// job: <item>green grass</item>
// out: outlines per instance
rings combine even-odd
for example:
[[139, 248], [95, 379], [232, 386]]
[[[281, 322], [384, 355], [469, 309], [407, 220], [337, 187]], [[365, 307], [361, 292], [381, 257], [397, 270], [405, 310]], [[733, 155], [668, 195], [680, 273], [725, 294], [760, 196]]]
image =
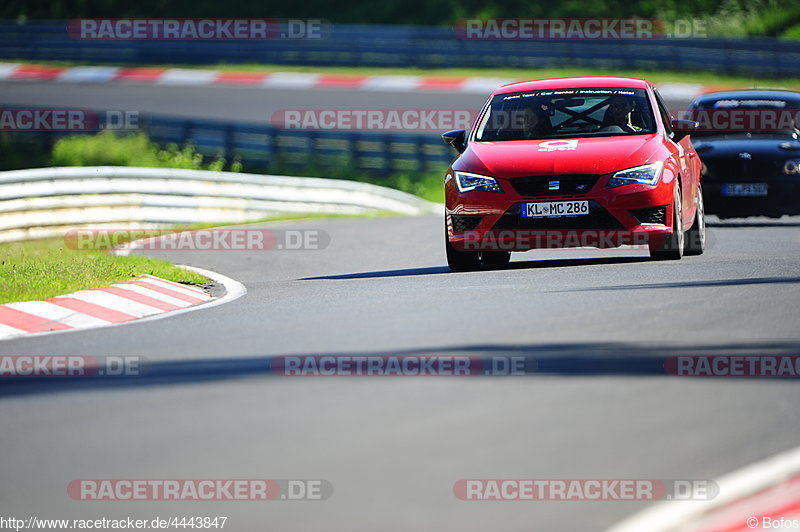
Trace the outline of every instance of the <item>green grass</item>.
[[404, 174], [388, 176], [384, 178], [377, 178], [368, 180], [364, 179], [360, 180], [381, 186], [397, 189], [436, 203], [444, 203], [444, 177], [445, 171], [444, 170], [439, 174], [414, 175]]
[[[10, 243], [0, 243], [0, 304], [19, 301], [40, 300], [85, 289], [105, 286], [115, 283], [129, 280], [139, 275], [147, 274], [177, 282], [191, 284], [204, 284], [210, 281], [197, 273], [180, 268], [162, 260], [137, 255], [121, 256], [112, 255], [101, 249], [77, 250], [65, 244], [63, 237]], [[268, 217], [245, 224], [216, 224], [202, 223], [171, 226], [164, 231], [188, 231], [221, 227], [228, 225], [243, 226], [256, 224], [285, 222], [294, 220], [397, 216], [397, 213], [380, 211], [375, 213], [359, 215], [331, 214], [287, 214]], [[121, 239], [114, 244], [125, 243]]]
[[[683, 72], [636, 70], [608, 70], [585, 68], [510, 69], [454, 68], [426, 69], [412, 67], [402, 68], [306, 66], [259, 64], [211, 64], [202, 66], [192, 65], [169, 64], [156, 66], [169, 68], [206, 69], [230, 71], [269, 72], [307, 72], [329, 74], [370, 75], [418, 75], [444, 77], [494, 77], [518, 80], [525, 80], [558, 77], [598, 75], [610, 75], [645, 78], [654, 83], [674, 82], [697, 83], [707, 85], [726, 85], [748, 87], [766, 87], [770, 86], [793, 87], [800, 87], [800, 77], [784, 78], [772, 80], [758, 77], [720, 75], [706, 72]], [[58, 66], [76, 66], [83, 63], [56, 61], [45, 61], [38, 64]]]
[[179, 268], [163, 260], [139, 256], [116, 256], [99, 250], [83, 251], [68, 249], [62, 237], [39, 240], [0, 244], [0, 303], [43, 299], [93, 287], [100, 287], [127, 280], [139, 275], [148, 274], [177, 282], [193, 284], [203, 284], [209, 282], [206, 278], [196, 273]]

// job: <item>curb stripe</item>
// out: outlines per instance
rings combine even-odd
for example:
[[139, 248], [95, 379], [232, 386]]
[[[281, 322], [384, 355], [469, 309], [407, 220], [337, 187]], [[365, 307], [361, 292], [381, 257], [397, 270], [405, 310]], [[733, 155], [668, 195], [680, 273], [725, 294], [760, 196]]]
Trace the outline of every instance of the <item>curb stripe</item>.
[[643, 530], [654, 532], [673, 532], [677, 530], [696, 529], [708, 517], [725, 511], [740, 503], [747, 504], [748, 500], [758, 497], [766, 491], [800, 474], [800, 447], [796, 447], [757, 462], [752, 463], [716, 479], [719, 489], [719, 493], [716, 498], [702, 501], [663, 501], [647, 508], [613, 525], [607, 532], [639, 532]]
[[39, 332], [51, 330], [55, 330], [72, 329], [73, 327], [49, 320], [44, 318], [11, 308], [6, 305], [0, 305], [0, 322], [11, 327], [27, 332]]
[[210, 298], [210, 297], [202, 288], [192, 285], [179, 283], [160, 278], [152, 275], [145, 274], [140, 276], [140, 279], [149, 279], [156, 282], [182, 290], [196, 293], [199, 297]]
[[160, 76], [156, 83], [160, 85], [176, 85], [180, 86], [191, 85], [207, 85], [212, 83], [216, 77], [217, 72], [209, 70], [177, 69], [169, 69]]
[[368, 78], [367, 76], [341, 75], [337, 74], [322, 74], [317, 83], [317, 87], [332, 87], [353, 88], [357, 88], [363, 85]]
[[198, 297], [165, 287], [150, 280], [143, 280], [136, 283], [147, 288], [158, 291], [162, 293], [187, 302], [191, 304], [195, 304], [203, 302], [205, 300]]
[[57, 78], [58, 81], [69, 82], [80, 82], [103, 83], [113, 80], [119, 71], [119, 67], [75, 67], [64, 70]]
[[302, 88], [312, 88], [316, 85], [318, 80], [321, 76], [320, 74], [304, 73], [285, 73], [278, 72], [267, 75], [261, 84], [262, 87], [281, 88]]
[[16, 328], [0, 323], [0, 339], [7, 337], [23, 335], [26, 334], [26, 331]]
[[423, 77], [418, 88], [425, 90], [447, 90], [456, 91], [460, 90], [468, 78], [454, 78], [432, 77]]
[[717, 532], [735, 532], [745, 529], [743, 524], [748, 516], [783, 516], [797, 508], [800, 497], [800, 477], [796, 477], [790, 481], [785, 481], [752, 496], [733, 503], [728, 507], [721, 509], [717, 515], [713, 513], [702, 520], [699, 526], [689, 527], [688, 532], [702, 532], [710, 528]]
[[138, 302], [96, 289], [90, 289], [77, 292], [71, 296], [77, 299], [112, 309], [124, 313], [133, 315], [138, 318], [154, 314], [161, 313], [159, 309]]
[[99, 325], [104, 325], [108, 323], [107, 321], [91, 316], [76, 312], [71, 310], [51, 303], [46, 301], [27, 301], [5, 304], [6, 307], [40, 317], [54, 323], [60, 323], [74, 328], [78, 328]]
[[[243, 295], [246, 291], [241, 284], [217, 273], [185, 266], [179, 266], [185, 269], [198, 272], [224, 287], [229, 292], [220, 297], [213, 297], [200, 287], [188, 286], [149, 275], [141, 275], [131, 280], [104, 287], [86, 289], [62, 296], [53, 297], [43, 301], [27, 301], [8, 303], [0, 306], [0, 340], [32, 334], [42, 334], [112, 326], [138, 320], [158, 319], [228, 302]], [[207, 303], [201, 307], [198, 303]]]
[[111, 286], [138, 293], [163, 302], [174, 305], [180, 308], [191, 306], [188, 302], [175, 298], [135, 283], [119, 283]]
[[118, 323], [136, 319], [135, 315], [127, 314], [85, 301], [71, 297], [57, 297], [46, 300], [47, 301], [74, 311], [83, 313], [111, 323]]
[[19, 68], [20, 64], [10, 63], [0, 63], [0, 80], [11, 78], [16, 70]]
[[113, 81], [140, 81], [153, 82], [160, 78], [166, 71], [168, 69], [162, 68], [155, 68], [142, 67], [138, 68], [124, 68], [119, 71]]
[[232, 84], [255, 85], [262, 84], [269, 74], [265, 73], [226, 71], [220, 71], [211, 83], [216, 84]]
[[21, 64], [13, 71], [9, 77], [11, 79], [34, 80], [51, 80], [59, 76], [64, 69], [60, 67], [48, 67], [32, 64]]
[[[247, 293], [244, 285], [219, 273], [189, 266], [178, 265], [178, 267], [201, 274], [224, 288], [225, 293], [219, 297], [212, 297], [200, 288], [184, 285], [152, 276], [139, 276], [132, 281], [112, 284], [113, 291], [127, 291], [126, 297], [105, 291], [101, 288], [83, 290], [62, 296], [56, 296], [45, 301], [10, 303], [0, 306], [0, 340], [39, 335], [64, 333], [92, 328], [102, 328], [124, 325], [133, 321], [146, 322], [171, 317], [228, 303]], [[83, 317], [82, 327], [73, 327], [57, 322], [45, 322], [42, 318], [7, 306], [28, 303], [50, 309], [51, 314], [56, 306], [67, 310], [70, 318]], [[187, 301], [188, 295], [178, 298], [165, 294], [171, 290], [150, 284], [146, 281], [162, 283], [169, 287], [177, 287], [205, 300], [202, 305], [194, 305]], [[162, 302], [180, 307], [171, 311], [165, 311], [129, 298], [136, 293]], [[95, 318], [94, 325], [88, 325], [86, 318]], [[142, 284], [133, 284], [139, 280]]]
[[[181, 68], [92, 66], [56, 67], [23, 63], [0, 63], [0, 80], [51, 80], [75, 82], [102, 83], [116, 81], [144, 82], [170, 86], [196, 86], [229, 85], [283, 89], [346, 88], [356, 90], [387, 91], [439, 91], [482, 94], [487, 94], [502, 85], [523, 80], [485, 77], [460, 77], [389, 75], [324, 74], [301, 72], [267, 72], [225, 71]], [[739, 87], [704, 86], [699, 84], [680, 82], [666, 82], [655, 85], [665, 97], [684, 98], [693, 98], [700, 94], [712, 91], [737, 89]]]
[[165, 282], [153, 279], [145, 278], [133, 282], [150, 289], [155, 290], [191, 303], [198, 303], [211, 298], [205, 294], [201, 294], [182, 288], [184, 287], [171, 285]]
[[182, 307], [165, 302], [130, 290], [126, 290], [119, 287], [111, 286], [110, 287], [100, 288], [98, 290], [131, 300], [164, 311], [176, 310]]
[[383, 75], [370, 76], [360, 88], [364, 90], [383, 91], [405, 91], [414, 90], [418, 88], [423, 78], [419, 76]]

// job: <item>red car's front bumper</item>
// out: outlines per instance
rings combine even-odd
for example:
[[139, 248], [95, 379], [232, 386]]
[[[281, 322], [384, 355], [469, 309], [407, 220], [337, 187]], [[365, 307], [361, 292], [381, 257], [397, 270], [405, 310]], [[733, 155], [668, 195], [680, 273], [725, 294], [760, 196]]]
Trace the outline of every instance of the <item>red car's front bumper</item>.
[[[644, 246], [653, 249], [661, 248], [666, 237], [672, 233], [673, 207], [673, 182], [660, 182], [655, 185], [633, 184], [606, 189], [609, 176], [602, 176], [592, 184], [584, 185], [591, 188], [586, 194], [522, 196], [509, 179], [497, 179], [504, 192], [471, 191], [460, 194], [451, 178], [446, 184], [446, 216], [448, 238], [453, 247], [460, 251], [486, 251], [490, 250], [523, 251], [546, 248], [585, 247], [609, 248], [624, 245]], [[527, 203], [584, 200], [589, 201], [589, 214], [551, 218], [527, 218], [520, 215], [520, 205]], [[540, 179], [555, 179], [559, 176], [547, 176]]]

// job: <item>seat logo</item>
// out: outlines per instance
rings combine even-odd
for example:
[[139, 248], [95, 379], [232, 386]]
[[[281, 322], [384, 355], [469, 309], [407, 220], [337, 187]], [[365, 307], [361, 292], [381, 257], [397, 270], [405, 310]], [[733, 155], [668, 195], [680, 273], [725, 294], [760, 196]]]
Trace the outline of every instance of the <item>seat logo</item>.
[[561, 151], [572, 150], [576, 150], [578, 145], [578, 139], [572, 139], [570, 140], [555, 140], [542, 142], [538, 144], [538, 151], [542, 152]]
[[556, 191], [560, 189], [560, 183], [558, 180], [548, 181], [548, 189], [551, 191]]

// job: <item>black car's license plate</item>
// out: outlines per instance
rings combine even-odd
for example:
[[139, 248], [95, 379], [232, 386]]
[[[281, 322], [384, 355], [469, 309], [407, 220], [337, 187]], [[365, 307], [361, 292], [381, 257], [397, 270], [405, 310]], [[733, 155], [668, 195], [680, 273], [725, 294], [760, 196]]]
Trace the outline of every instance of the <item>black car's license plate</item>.
[[734, 197], [762, 197], [768, 195], [768, 183], [734, 183], [732, 184], [723, 184], [722, 187], [721, 192], [723, 196]]

